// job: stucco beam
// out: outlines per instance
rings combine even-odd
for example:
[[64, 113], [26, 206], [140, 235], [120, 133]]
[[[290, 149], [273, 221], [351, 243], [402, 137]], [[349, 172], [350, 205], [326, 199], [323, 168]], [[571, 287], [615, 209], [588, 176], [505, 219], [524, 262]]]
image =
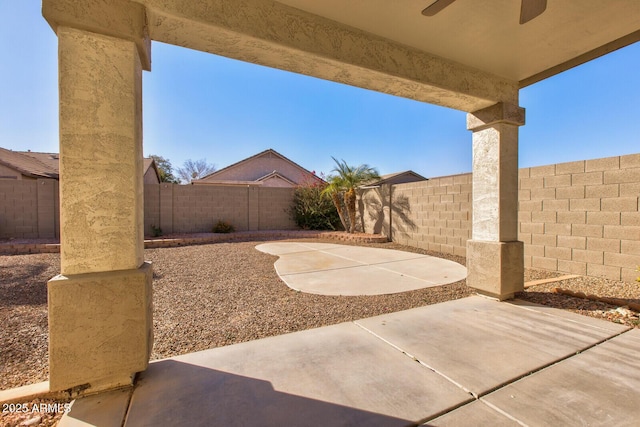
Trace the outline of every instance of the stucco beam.
[[510, 81], [365, 32], [273, 1], [265, 0], [195, 0], [187, 2], [176, 0], [134, 0], [146, 5], [150, 36], [154, 40], [221, 55], [232, 58], [360, 87], [469, 112], [478, 110], [500, 102], [517, 103], [518, 82]]
[[78, 1], [74, 0], [42, 0], [42, 13], [57, 35], [59, 27], [69, 27], [103, 35], [119, 38], [135, 42], [143, 69], [149, 71], [151, 66], [151, 45], [146, 23], [146, 13], [143, 5], [127, 0]]

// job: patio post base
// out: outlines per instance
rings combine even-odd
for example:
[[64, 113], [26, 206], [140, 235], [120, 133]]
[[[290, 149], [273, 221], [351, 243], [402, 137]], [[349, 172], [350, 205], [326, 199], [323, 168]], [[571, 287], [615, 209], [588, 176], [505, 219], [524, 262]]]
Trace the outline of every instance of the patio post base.
[[467, 243], [467, 267], [468, 271], [467, 284], [480, 294], [503, 300], [513, 298], [514, 294], [524, 290], [524, 272], [523, 251], [524, 245], [522, 241], [504, 242], [497, 242], [470, 240]]
[[152, 315], [152, 267], [150, 263], [144, 263], [139, 269], [56, 276], [48, 282], [49, 336], [49, 382], [51, 391], [69, 390], [73, 393], [80, 392], [89, 393], [133, 384], [134, 374], [147, 368], [153, 342]]

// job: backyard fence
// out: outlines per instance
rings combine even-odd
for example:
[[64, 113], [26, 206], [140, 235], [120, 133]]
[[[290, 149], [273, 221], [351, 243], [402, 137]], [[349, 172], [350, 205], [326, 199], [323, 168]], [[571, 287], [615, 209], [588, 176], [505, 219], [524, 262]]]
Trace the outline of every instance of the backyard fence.
[[[519, 240], [524, 242], [525, 266], [575, 274], [598, 276], [633, 281], [639, 274], [634, 270], [640, 263], [640, 154], [519, 169]], [[462, 256], [466, 256], [466, 241], [471, 238], [472, 198], [471, 173], [415, 183], [387, 185], [361, 192], [358, 203], [360, 229], [368, 233], [380, 233], [397, 243]], [[290, 229], [296, 228], [288, 213], [294, 189], [251, 186], [232, 186], [180, 185], [164, 184], [145, 184], [145, 234], [152, 235], [152, 226], [162, 229], [163, 234], [209, 232], [218, 220], [228, 221], [239, 231]], [[46, 179], [32, 180], [0, 180], [0, 238], [59, 238], [59, 194], [57, 181]]]
[[293, 189], [268, 187], [250, 186], [176, 185], [177, 184], [145, 184], [145, 234], [152, 235], [152, 226], [161, 228], [163, 233], [188, 233], [211, 232], [215, 223], [220, 220], [228, 222], [238, 231], [273, 230], [293, 229], [297, 227], [290, 217], [289, 212], [293, 197]]
[[[582, 275], [600, 276], [618, 280], [633, 281], [639, 276], [635, 270], [640, 264], [640, 154], [519, 169], [519, 240], [524, 242], [525, 266]], [[381, 232], [394, 242], [435, 251], [466, 256], [466, 240], [471, 239], [472, 197], [472, 174], [465, 174], [366, 190], [359, 195], [360, 228], [366, 232]]]
[[53, 179], [34, 179], [32, 180], [0, 180], [0, 238], [49, 238], [54, 239], [59, 237], [59, 190], [58, 181]]

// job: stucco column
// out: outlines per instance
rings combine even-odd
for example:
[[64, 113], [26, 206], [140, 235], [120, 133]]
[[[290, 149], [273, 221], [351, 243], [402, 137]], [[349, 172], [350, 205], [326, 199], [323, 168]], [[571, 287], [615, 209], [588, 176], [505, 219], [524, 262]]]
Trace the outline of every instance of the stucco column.
[[61, 0], [44, 0], [43, 14], [58, 35], [60, 119], [60, 177], [61, 274], [48, 282], [50, 390], [96, 391], [131, 384], [135, 373], [147, 368], [152, 345], [152, 266], [144, 262], [143, 213], [142, 102], [142, 70], [149, 67], [148, 44], [144, 39], [144, 8], [138, 4], [116, 0], [88, 3]]
[[467, 242], [467, 263], [468, 273], [467, 284], [479, 292], [503, 300], [513, 297], [514, 293], [523, 290], [524, 265], [523, 258], [523, 243], [517, 240], [518, 220], [517, 214], [518, 198], [518, 127], [524, 124], [524, 109], [512, 104], [500, 103], [467, 115], [467, 128], [473, 132], [473, 146], [472, 239]]

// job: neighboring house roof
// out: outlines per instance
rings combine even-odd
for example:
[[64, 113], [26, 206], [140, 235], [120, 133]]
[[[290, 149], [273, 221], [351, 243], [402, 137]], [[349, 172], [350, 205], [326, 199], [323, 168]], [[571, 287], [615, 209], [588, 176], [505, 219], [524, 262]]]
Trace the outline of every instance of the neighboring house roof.
[[2, 148], [0, 148], [0, 164], [16, 170], [23, 175], [34, 178], [49, 178], [58, 179], [59, 175], [58, 168], [50, 166], [49, 162], [46, 162], [34, 157], [21, 152], [16, 152]]
[[18, 152], [18, 153], [34, 158], [39, 161], [45, 164], [53, 170], [59, 173], [59, 153], [48, 153], [34, 152], [28, 151], [26, 152]]
[[157, 167], [157, 165], [154, 159], [152, 158], [144, 158], [143, 161], [144, 161], [143, 170], [144, 170], [143, 175], [146, 175], [150, 168], [153, 168], [155, 175], [159, 184], [161, 181], [160, 173]]
[[367, 184], [367, 186], [376, 186], [384, 184], [396, 184], [413, 182], [422, 181], [428, 180], [429, 179], [413, 171], [409, 170], [406, 171], [388, 174], [382, 175], [379, 180]]
[[[5, 149], [0, 147], [0, 163], [6, 166], [14, 169], [26, 176], [37, 178], [48, 178], [59, 179], [59, 153], [48, 153], [25, 151], [14, 151]], [[144, 174], [146, 174], [149, 168], [153, 168], [155, 175], [160, 183], [160, 176], [155, 161], [151, 158], [144, 158]]]
[[303, 167], [284, 156], [273, 149], [268, 149], [263, 151], [212, 173], [198, 180], [193, 181], [194, 184], [223, 184], [228, 185], [235, 182], [247, 184], [248, 182], [267, 185], [277, 182], [286, 186], [294, 186], [300, 183], [305, 179], [311, 177], [321, 182], [322, 179]]

